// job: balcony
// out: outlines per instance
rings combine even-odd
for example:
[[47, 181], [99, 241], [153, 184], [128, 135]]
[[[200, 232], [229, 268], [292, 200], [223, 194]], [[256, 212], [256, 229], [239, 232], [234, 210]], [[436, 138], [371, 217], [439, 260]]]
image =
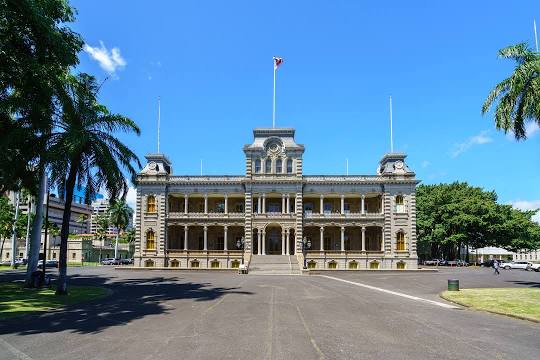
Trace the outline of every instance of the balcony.
[[190, 212], [186, 213], [182, 212], [168, 212], [168, 219], [244, 219], [244, 212], [230, 212], [226, 213], [222, 212], [210, 212], [206, 213], [202, 212]]
[[379, 219], [384, 217], [384, 213], [380, 212], [366, 212], [363, 214], [360, 212], [351, 212], [345, 211], [344, 213], [336, 212], [326, 211], [322, 213], [316, 212], [304, 211], [304, 218], [309, 219]]

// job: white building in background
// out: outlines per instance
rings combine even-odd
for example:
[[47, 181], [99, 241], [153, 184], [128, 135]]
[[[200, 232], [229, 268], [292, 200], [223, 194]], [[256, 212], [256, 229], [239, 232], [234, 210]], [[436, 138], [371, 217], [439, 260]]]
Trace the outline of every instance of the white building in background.
[[[99, 215], [108, 215], [109, 207], [110, 207], [110, 203], [108, 199], [98, 199], [92, 203], [92, 213], [90, 221], [90, 233], [93, 234], [97, 233], [98, 225], [97, 220]], [[117, 232], [117, 228], [111, 224], [108, 229], [107, 235], [115, 236]], [[126, 229], [129, 229], [133, 227], [133, 218], [134, 217], [130, 216], [128, 225]]]

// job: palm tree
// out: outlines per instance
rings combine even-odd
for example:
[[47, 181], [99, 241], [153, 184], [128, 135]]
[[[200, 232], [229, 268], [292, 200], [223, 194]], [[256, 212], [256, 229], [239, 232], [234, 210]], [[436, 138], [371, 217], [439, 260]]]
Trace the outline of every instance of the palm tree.
[[511, 59], [516, 62], [516, 66], [512, 75], [495, 86], [486, 99], [482, 107], [482, 114], [487, 113], [496, 102], [494, 117], [497, 129], [502, 129], [505, 133], [512, 132], [517, 140], [525, 139], [527, 135], [525, 126], [527, 122], [535, 122], [540, 126], [540, 53], [534, 52], [524, 43], [516, 44], [499, 50], [499, 58]]
[[110, 222], [109, 217], [104, 214], [101, 214], [96, 217], [97, 228], [96, 231], [96, 235], [97, 239], [101, 241], [101, 243], [99, 253], [99, 262], [101, 263], [102, 258], [101, 254], [103, 246], [104, 248], [104, 243], [108, 233]]
[[118, 243], [120, 232], [125, 230], [129, 223], [129, 219], [133, 212], [131, 208], [127, 205], [125, 201], [121, 200], [117, 201], [112, 201], [109, 210], [109, 215], [111, 223], [117, 228], [115, 243], [115, 252], [114, 258], [117, 259], [118, 257]]
[[84, 186], [86, 190], [85, 198], [90, 199], [102, 186], [108, 191], [110, 198], [114, 199], [120, 196], [124, 199], [128, 189], [128, 184], [122, 171], [124, 168], [134, 181], [137, 172], [132, 165], [133, 161], [140, 167], [139, 158], [113, 134], [118, 131], [140, 134], [140, 129], [130, 118], [117, 114], [111, 114], [105, 106], [98, 103], [97, 98], [99, 87], [94, 77], [87, 74], [80, 74], [76, 76], [69, 75], [66, 85], [65, 93], [60, 99], [63, 109], [57, 128], [51, 137], [50, 154], [55, 161], [51, 164], [52, 181], [59, 186], [62, 194], [65, 189], [65, 204], [62, 223], [59, 264], [59, 276], [56, 294], [67, 294], [67, 245], [74, 186]]

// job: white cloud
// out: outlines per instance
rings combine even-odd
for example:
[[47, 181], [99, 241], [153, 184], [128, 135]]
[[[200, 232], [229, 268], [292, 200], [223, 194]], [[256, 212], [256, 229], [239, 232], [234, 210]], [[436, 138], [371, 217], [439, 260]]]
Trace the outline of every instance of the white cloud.
[[540, 129], [539, 125], [535, 122], [531, 121], [525, 125], [525, 131], [528, 138], [529, 138], [535, 135]]
[[430, 166], [431, 163], [429, 161], [425, 160], [423, 162], [422, 160], [421, 167], [424, 168], [428, 168], [426, 167]]
[[476, 145], [481, 145], [489, 143], [494, 140], [488, 136], [488, 131], [484, 130], [477, 135], [471, 137], [466, 141], [462, 143], [455, 144], [452, 153], [451, 151], [451, 156], [454, 158], [460, 155], [468, 150], [472, 147]]
[[[509, 204], [513, 206], [515, 208], [522, 210], [535, 210], [540, 209], [540, 200], [516, 200], [514, 201], [510, 201]], [[540, 223], [540, 211], [532, 217], [533, 220], [539, 223]]]
[[126, 203], [133, 209], [135, 209], [136, 201], [136, 190], [135, 188], [130, 186], [128, 190], [128, 192], [126, 196]]
[[109, 51], [104, 45], [103, 41], [100, 41], [100, 47], [93, 47], [87, 44], [84, 45], [84, 49], [92, 58], [98, 62], [101, 68], [111, 75], [115, 74], [117, 70], [123, 69], [127, 64], [126, 60], [121, 56], [120, 49], [116, 47], [113, 48]]

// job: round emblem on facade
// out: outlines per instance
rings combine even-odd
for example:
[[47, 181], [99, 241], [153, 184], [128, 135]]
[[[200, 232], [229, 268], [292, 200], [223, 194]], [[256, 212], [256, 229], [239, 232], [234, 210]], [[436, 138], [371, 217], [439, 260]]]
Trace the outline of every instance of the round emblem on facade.
[[157, 166], [158, 165], [154, 162], [150, 162], [148, 165], [148, 168], [151, 170], [156, 170]]
[[403, 169], [404, 165], [405, 164], [401, 161], [397, 161], [395, 164], [395, 168], [400, 170]]

